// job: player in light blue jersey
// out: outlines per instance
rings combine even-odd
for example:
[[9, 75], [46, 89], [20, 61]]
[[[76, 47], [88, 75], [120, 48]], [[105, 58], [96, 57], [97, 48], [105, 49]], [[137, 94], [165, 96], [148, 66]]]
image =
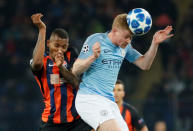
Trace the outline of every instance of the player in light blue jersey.
[[128, 128], [121, 115], [118, 107], [114, 101], [113, 91], [122, 62], [125, 59], [134, 64], [143, 70], [148, 70], [151, 66], [156, 54], [159, 44], [165, 40], [173, 36], [170, 32], [172, 31], [172, 27], [168, 26], [163, 30], [157, 31], [153, 37], [152, 43], [148, 51], [143, 55], [133, 48], [131, 44], [131, 40], [133, 35], [129, 29], [127, 24], [126, 19], [127, 14], [120, 14], [114, 19], [111, 31], [106, 33], [97, 33], [92, 35], [88, 37], [83, 46], [79, 56], [75, 62], [73, 66], [72, 72], [78, 76], [84, 73], [79, 88], [76, 99], [76, 108], [82, 119], [86, 122], [96, 130], [101, 131], [128, 131]]

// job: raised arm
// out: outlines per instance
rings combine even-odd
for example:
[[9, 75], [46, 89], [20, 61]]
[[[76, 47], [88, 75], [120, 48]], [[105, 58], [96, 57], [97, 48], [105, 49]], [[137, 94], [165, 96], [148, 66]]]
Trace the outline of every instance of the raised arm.
[[133, 63], [143, 70], [149, 70], [151, 66], [156, 55], [159, 44], [166, 40], [167, 39], [173, 36], [174, 35], [169, 33], [172, 31], [172, 26], [168, 26], [163, 30], [158, 31], [154, 34], [153, 39], [151, 45], [149, 49], [145, 54], [145, 55], [142, 56]]
[[41, 21], [41, 17], [44, 16], [40, 13], [38, 13], [31, 16], [31, 17], [33, 24], [34, 24], [38, 27], [39, 31], [38, 39], [36, 43], [36, 45], [33, 51], [33, 60], [31, 64], [31, 66], [34, 71], [38, 71], [42, 68], [43, 64], [43, 60], [45, 49], [45, 42], [46, 32], [46, 28], [45, 24]]
[[93, 54], [87, 58], [85, 59], [80, 59], [78, 58], [75, 62], [72, 69], [72, 73], [76, 75], [77, 76], [81, 75], [82, 73], [86, 71], [95, 60], [99, 57], [100, 53], [100, 43], [98, 42], [96, 42], [92, 47]]

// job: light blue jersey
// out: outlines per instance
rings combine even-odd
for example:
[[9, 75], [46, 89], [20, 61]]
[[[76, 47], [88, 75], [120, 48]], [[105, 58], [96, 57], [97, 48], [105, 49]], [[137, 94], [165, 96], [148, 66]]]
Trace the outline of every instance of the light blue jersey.
[[113, 89], [115, 85], [117, 78], [123, 59], [126, 58], [129, 62], [133, 62], [141, 56], [139, 52], [132, 48], [131, 44], [127, 44], [129, 45], [124, 49], [119, 47], [113, 44], [110, 40], [107, 35], [109, 33], [97, 33], [88, 37], [83, 46], [79, 56], [78, 58], [81, 59], [85, 59], [92, 55], [93, 54], [92, 50], [92, 46], [97, 42], [101, 43], [100, 44], [101, 51], [100, 55], [91, 65], [86, 72], [84, 72], [80, 85], [78, 93], [83, 94], [94, 94], [103, 96], [113, 101], [114, 101]]

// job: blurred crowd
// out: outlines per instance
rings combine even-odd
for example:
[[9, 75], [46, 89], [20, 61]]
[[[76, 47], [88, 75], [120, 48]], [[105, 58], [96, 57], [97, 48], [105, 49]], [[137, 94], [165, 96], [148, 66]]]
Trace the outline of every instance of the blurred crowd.
[[[70, 44], [79, 51], [88, 35], [97, 32], [105, 32], [111, 29], [112, 20], [118, 13], [127, 13], [130, 9], [140, 7], [147, 9], [152, 16], [153, 21], [153, 25], [149, 34], [139, 38], [134, 38], [132, 45], [143, 54], [148, 48], [147, 44], [141, 44], [145, 41], [150, 42], [155, 31], [163, 28], [167, 25], [173, 25], [175, 37], [161, 44], [159, 49], [161, 53], [161, 57], [160, 62], [163, 68], [163, 75], [160, 81], [152, 86], [150, 91], [145, 100], [142, 112], [143, 116], [151, 130], [153, 130], [153, 126], [156, 121], [165, 121], [167, 126], [168, 130], [175, 131], [179, 130], [188, 131], [193, 130], [193, 94], [193, 36], [193, 1], [183, 18], [183, 20], [179, 19], [180, 13], [179, 5], [176, 4], [175, 0], [118, 0], [98, 0], [96, 1], [88, 0], [15, 0], [0, 0], [0, 61], [1, 59], [0, 68], [0, 130], [22, 130], [37, 130], [40, 120], [40, 116], [43, 106], [41, 101], [42, 97], [38, 87], [34, 80], [29, 66], [29, 62], [32, 57], [32, 52], [36, 43], [38, 30], [31, 22], [30, 18], [31, 14], [40, 12], [44, 15], [43, 20], [47, 26], [47, 36], [49, 36], [51, 31], [58, 26], [65, 29], [69, 32], [70, 40]], [[125, 83], [131, 93], [135, 91], [135, 83], [131, 84], [132, 80], [137, 79], [141, 71], [134, 66], [124, 62], [123, 68], [120, 72], [120, 77]]]

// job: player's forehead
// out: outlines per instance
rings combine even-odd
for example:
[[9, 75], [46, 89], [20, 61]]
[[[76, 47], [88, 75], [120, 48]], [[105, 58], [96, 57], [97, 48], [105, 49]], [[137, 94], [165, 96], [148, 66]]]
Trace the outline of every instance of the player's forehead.
[[124, 88], [122, 84], [116, 84], [114, 89], [117, 90], [124, 90]]
[[131, 31], [127, 29], [119, 29], [119, 33], [120, 32], [122, 36], [128, 36], [132, 37], [133, 35]]
[[50, 41], [56, 43], [63, 45], [63, 44], [67, 44], [69, 41], [70, 40], [66, 39], [60, 37], [56, 35], [52, 35], [50, 38]]

